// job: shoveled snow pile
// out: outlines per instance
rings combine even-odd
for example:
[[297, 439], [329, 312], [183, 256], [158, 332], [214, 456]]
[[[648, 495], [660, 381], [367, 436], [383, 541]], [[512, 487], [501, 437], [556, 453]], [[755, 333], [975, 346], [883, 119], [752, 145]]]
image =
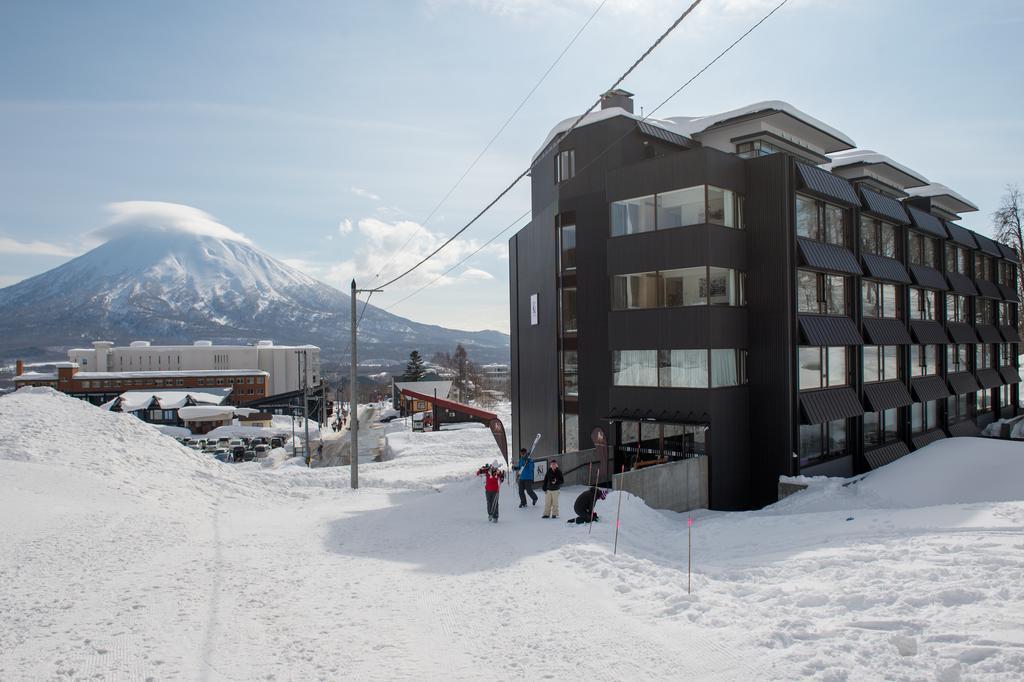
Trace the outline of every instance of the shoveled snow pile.
[[560, 520], [542, 520], [539, 506], [519, 510], [513, 487], [502, 487], [500, 524], [487, 524], [478, 466], [498, 451], [487, 429], [388, 434], [395, 460], [361, 464], [361, 489], [347, 489], [349, 470], [224, 465], [192, 451], [127, 415], [111, 414], [51, 391], [20, 391], [0, 401], [0, 679], [106, 678], [125, 679], [464, 679], [1017, 680], [1024, 669], [1024, 513], [1024, 455], [990, 440], [961, 439], [935, 444], [865, 477], [849, 480], [807, 478], [810, 488], [758, 513], [697, 513], [692, 534], [692, 592], [688, 592], [686, 516], [652, 510], [630, 495], [623, 496], [618, 553], [613, 555], [617, 493], [597, 507], [602, 520], [591, 528], [564, 523], [581, 488], [563, 489]]

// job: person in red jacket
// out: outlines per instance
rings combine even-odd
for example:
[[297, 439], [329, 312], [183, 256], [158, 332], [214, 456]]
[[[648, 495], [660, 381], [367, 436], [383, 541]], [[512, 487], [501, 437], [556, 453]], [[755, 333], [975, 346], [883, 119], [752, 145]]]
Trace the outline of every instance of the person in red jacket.
[[500, 489], [500, 485], [504, 480], [505, 474], [501, 467], [499, 462], [495, 460], [491, 464], [482, 466], [476, 473], [477, 477], [483, 475], [485, 478], [485, 492], [489, 522], [498, 523], [498, 500]]

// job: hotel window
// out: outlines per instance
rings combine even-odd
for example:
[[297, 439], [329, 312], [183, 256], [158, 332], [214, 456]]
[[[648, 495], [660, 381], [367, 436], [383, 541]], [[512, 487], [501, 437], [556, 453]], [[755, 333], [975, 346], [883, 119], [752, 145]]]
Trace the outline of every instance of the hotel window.
[[865, 253], [894, 258], [899, 258], [898, 244], [896, 236], [896, 227], [891, 224], [862, 215], [860, 219], [861, 239], [861, 249]]
[[742, 228], [741, 211], [742, 199], [732, 191], [709, 185], [706, 187], [707, 193], [707, 223], [734, 228]]
[[957, 294], [949, 293], [946, 295], [947, 307], [946, 314], [947, 320], [951, 322], [968, 323], [969, 319], [966, 297]]
[[951, 243], [947, 243], [946, 248], [946, 268], [947, 272], [955, 272], [963, 274], [968, 274], [968, 254], [966, 250]]
[[1012, 386], [1008, 384], [1002, 384], [999, 388], [997, 393], [1000, 407], [1008, 407], [1012, 406], [1012, 401], [1011, 392]]
[[797, 235], [817, 241], [847, 247], [846, 232], [846, 210], [836, 205], [797, 194], [796, 201], [796, 211]]
[[561, 272], [571, 272], [576, 270], [576, 227], [573, 223], [568, 225], [562, 225], [559, 229], [560, 250], [559, 251], [559, 267]]
[[938, 372], [938, 361], [937, 346], [933, 345], [910, 345], [910, 373], [912, 377], [918, 377], [936, 375]]
[[708, 223], [743, 229], [742, 197], [729, 190], [707, 185], [696, 186], [611, 203], [611, 237]]
[[619, 310], [708, 305], [746, 306], [745, 291], [745, 273], [733, 269], [710, 266], [701, 266], [654, 272], [625, 274], [612, 276], [612, 310]]
[[253, 377], [249, 376], [251, 377], [247, 377], [247, 384], [251, 384], [250, 385], [254, 383], [254, 381]]
[[847, 315], [846, 286], [846, 277], [838, 275], [832, 275], [804, 270], [797, 270], [797, 279], [798, 311], [802, 313], [810, 313], [836, 315]]
[[969, 345], [965, 344], [951, 344], [946, 346], [946, 370], [948, 374], [959, 372], [963, 372], [970, 371], [969, 358]]
[[938, 307], [938, 293], [932, 290], [922, 289], [915, 287], [909, 287], [910, 299], [910, 319], [915, 320], [936, 320]]
[[658, 229], [687, 226], [705, 223], [707, 214], [706, 207], [705, 187], [703, 185], [656, 194], [656, 223]]
[[991, 391], [986, 389], [983, 389], [975, 394], [976, 398], [975, 403], [976, 414], [981, 415], [990, 412], [993, 410]]
[[575, 334], [578, 328], [576, 303], [577, 299], [576, 294], [578, 290], [574, 287], [566, 287], [561, 290], [562, 297], [560, 314], [562, 319], [562, 331], [566, 334]]
[[572, 178], [575, 174], [575, 154], [574, 149], [559, 152], [554, 158], [555, 168], [555, 183], [559, 183]]
[[1007, 326], [1014, 326], [1012, 321], [1014, 316], [1015, 308], [1014, 304], [1007, 302], [998, 302], [998, 321], [1000, 325]]
[[901, 378], [900, 365], [900, 350], [898, 346], [863, 346], [863, 369], [864, 375], [863, 382], [868, 383], [884, 381], [897, 380]]
[[847, 454], [847, 421], [843, 419], [820, 424], [800, 426], [800, 443], [799, 448], [800, 466], [804, 467], [843, 456]]
[[663, 271], [659, 273], [662, 285], [663, 304], [668, 307], [707, 305], [707, 267], [692, 267]]
[[899, 299], [897, 285], [864, 280], [862, 286], [863, 316], [873, 318], [899, 318], [899, 308], [898, 303]]
[[654, 387], [658, 386], [658, 350], [622, 350], [613, 352], [613, 386], [629, 386]]
[[992, 262], [990, 258], [980, 253], [975, 253], [975, 267], [974, 278], [993, 281], [992, 272]]
[[893, 408], [877, 412], [865, 412], [863, 420], [864, 428], [864, 444], [866, 448], [876, 447], [899, 440], [899, 408]]
[[909, 248], [908, 259], [910, 263], [934, 268], [938, 268], [938, 244], [937, 240], [914, 231], [909, 231]]
[[[659, 307], [659, 276], [657, 272], [646, 272], [612, 276], [612, 310], [620, 310], [654, 308]], [[703, 273], [705, 268], [694, 268], [688, 270], [698, 270]]]
[[910, 407], [911, 419], [911, 433], [916, 435], [926, 431], [938, 428], [938, 401], [929, 401], [912, 403]]
[[763, 140], [755, 140], [736, 144], [736, 153], [739, 157], [747, 159], [761, 156], [765, 156], [781, 152], [781, 149]]
[[998, 264], [998, 279], [999, 283], [1014, 290], [1017, 288], [1016, 272], [1016, 268], [1014, 264], [1004, 260], [1000, 260]]
[[578, 359], [576, 350], [562, 350], [562, 378], [563, 396], [570, 397], [578, 397]]
[[990, 345], [985, 344], [975, 344], [975, 370], [993, 368], [993, 352]]
[[798, 350], [799, 364], [799, 390], [804, 390], [846, 385], [848, 381], [847, 376], [847, 348], [842, 346], [832, 347], [800, 346]]
[[947, 419], [949, 423], [953, 423], [963, 421], [971, 417], [969, 410], [971, 400], [969, 394], [961, 394], [948, 396], [946, 400]]
[[1016, 344], [1010, 343], [1001, 343], [998, 347], [999, 366], [1014, 366], [1014, 359], [1017, 355], [1016, 348]]
[[747, 384], [746, 369], [746, 349], [670, 349], [654, 351], [613, 351], [613, 386], [657, 386], [665, 388], [714, 388]]
[[708, 352], [702, 348], [694, 350], [659, 350], [658, 368], [659, 385], [663, 387], [708, 388]]
[[611, 206], [611, 233], [612, 237], [653, 231], [655, 227], [655, 195], [650, 195], [631, 199], [613, 202]]
[[740, 349], [712, 349], [710, 353], [711, 375], [711, 384], [712, 388], [741, 385], [747, 383], [746, 372], [746, 359], [747, 351]]
[[976, 324], [981, 324], [990, 325], [994, 324], [995, 318], [995, 303], [993, 300], [981, 298], [975, 298], [975, 320]]

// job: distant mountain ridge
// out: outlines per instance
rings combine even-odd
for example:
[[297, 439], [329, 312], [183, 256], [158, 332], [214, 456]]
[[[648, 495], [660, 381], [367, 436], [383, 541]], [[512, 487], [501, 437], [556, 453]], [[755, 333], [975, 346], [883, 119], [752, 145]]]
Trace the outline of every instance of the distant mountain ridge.
[[[0, 337], [0, 352], [8, 353], [24, 347], [61, 348], [103, 339], [124, 343], [140, 338], [158, 343], [189, 343], [197, 339], [210, 339], [217, 343], [249, 343], [268, 338], [278, 343], [311, 343], [322, 347], [324, 359], [340, 360], [349, 342], [349, 296], [277, 260], [245, 242], [183, 232], [142, 230], [113, 239], [82, 255], [51, 270], [0, 290], [0, 319], [4, 319], [4, 332]], [[471, 332], [418, 323], [369, 305], [360, 325], [360, 357], [403, 359], [414, 347], [426, 355], [439, 350], [451, 351], [461, 342], [475, 361], [508, 361], [510, 337], [497, 331]]]

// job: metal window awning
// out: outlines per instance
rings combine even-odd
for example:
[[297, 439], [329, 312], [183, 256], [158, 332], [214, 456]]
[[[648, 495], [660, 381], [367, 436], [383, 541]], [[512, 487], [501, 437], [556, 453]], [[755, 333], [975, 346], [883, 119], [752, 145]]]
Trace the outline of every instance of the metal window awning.
[[968, 296], [978, 296], [978, 291], [972, 280], [964, 274], [957, 272], [947, 272], [946, 277], [952, 290], [956, 293]]
[[891, 463], [910, 453], [907, 445], [902, 441], [897, 441], [878, 448], [863, 453], [871, 470], [874, 470]]
[[811, 268], [853, 275], [859, 275], [863, 273], [852, 252], [842, 247], [798, 237], [797, 242], [802, 264]]
[[1015, 263], [1020, 263], [1019, 258], [1015, 249], [1007, 245], [997, 241], [997, 245], [1001, 252], [1003, 257], [1004, 258]]
[[797, 161], [796, 164], [797, 172], [803, 188], [824, 198], [836, 201], [852, 206], [859, 206], [860, 203], [852, 186], [848, 181], [819, 168]]
[[991, 389], [1003, 385], [1004, 381], [1003, 378], [997, 370], [990, 368], [976, 370], [977, 377], [982, 388], [987, 389]]
[[637, 126], [638, 130], [643, 134], [687, 149], [693, 148], [697, 144], [692, 140], [682, 135], [668, 130], [657, 125], [652, 124], [646, 121], [638, 121]]
[[999, 369], [999, 373], [1006, 384], [1013, 384], [1020, 383], [1021, 379], [1019, 370], [1017, 367], [1009, 366], [1001, 366]]
[[944, 399], [950, 395], [950, 393], [944, 381], [938, 376], [931, 376], [912, 379], [911, 384], [911, 392], [918, 401], [928, 401]]
[[860, 193], [863, 200], [864, 209], [880, 217], [902, 224], [910, 224], [910, 219], [904, 206], [897, 200], [860, 185]]
[[980, 342], [978, 337], [974, 330], [969, 324], [954, 322], [947, 322], [947, 331], [954, 344], [976, 344]]
[[961, 246], [971, 249], [977, 249], [977, 243], [973, 237], [971, 232], [965, 228], [952, 222], [946, 221], [944, 225], [951, 241]]
[[932, 443], [936, 442], [945, 438], [945, 433], [939, 429], [935, 429], [916, 436], [912, 437], [912, 443], [916, 449], [920, 449]]
[[1018, 302], [1019, 298], [1018, 294], [1014, 287], [1010, 287], [1002, 284], [997, 284], [1001, 294], [1000, 298], [1004, 300]]
[[974, 281], [980, 293], [980, 295], [987, 298], [998, 299], [1002, 299], [1002, 293], [994, 282], [982, 279], [975, 279]]
[[948, 432], [951, 437], [975, 437], [979, 435], [980, 430], [975, 422], [970, 419], [965, 419], [949, 424]]
[[946, 239], [948, 235], [939, 218], [913, 206], [908, 205], [907, 208], [912, 224], [921, 231], [931, 236]]
[[945, 344], [950, 343], [941, 324], [935, 321], [916, 320], [910, 322], [911, 330], [913, 338], [918, 344]]
[[1006, 342], [1017, 343], [1021, 341], [1021, 339], [1017, 327], [1010, 325], [1000, 325], [999, 330], [1000, 334]]
[[979, 248], [982, 252], [995, 257], [1003, 257], [1002, 251], [999, 248], [998, 243], [986, 236], [978, 233], [973, 233], [973, 235], [978, 244]]
[[800, 392], [799, 399], [802, 416], [802, 424], [818, 424], [863, 415], [864, 411], [853, 389], [845, 387]]
[[866, 339], [873, 345], [908, 345], [914, 343], [903, 322], [896, 319], [864, 318], [862, 322]]
[[976, 327], [976, 331], [980, 339], [984, 343], [1003, 343], [1003, 338], [994, 325], [978, 324]]
[[921, 265], [911, 264], [909, 267], [914, 282], [923, 287], [943, 291], [949, 290], [949, 286], [946, 281], [941, 272], [933, 268]]
[[974, 376], [969, 372], [965, 371], [950, 373], [947, 377], [947, 383], [953, 394], [962, 395], [978, 391], [980, 387]]
[[843, 316], [831, 316], [799, 315], [799, 324], [802, 337], [805, 345], [818, 346], [839, 346], [862, 345], [863, 340], [858, 331], [856, 325], [851, 318]]
[[861, 258], [865, 266], [865, 270], [870, 277], [881, 280], [906, 284], [911, 283], [911, 279], [904, 265], [898, 261], [887, 257], [870, 254], [862, 254]]
[[863, 390], [866, 404], [870, 411], [877, 412], [910, 405], [913, 401], [907, 388], [900, 381], [888, 381], [877, 383], [864, 383]]

